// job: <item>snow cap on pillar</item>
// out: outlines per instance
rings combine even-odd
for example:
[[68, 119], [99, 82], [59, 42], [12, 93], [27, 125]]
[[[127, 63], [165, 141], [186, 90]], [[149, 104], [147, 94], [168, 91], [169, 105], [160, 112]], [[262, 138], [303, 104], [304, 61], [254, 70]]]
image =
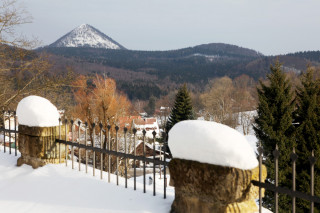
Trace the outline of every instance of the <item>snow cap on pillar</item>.
[[18, 122], [19, 124], [31, 127], [47, 127], [58, 126], [59, 124], [59, 118], [60, 116], [58, 111], [56, 107], [48, 100], [42, 97], [36, 96], [29, 96], [24, 98], [18, 103], [17, 110]]
[[197, 120], [189, 120], [185, 121], [182, 121], [173, 126], [169, 133], [169, 139], [168, 144], [172, 154], [173, 158], [197, 161], [203, 163], [207, 163], [217, 165], [237, 168], [245, 170], [252, 169], [258, 166], [258, 162], [254, 151], [244, 136], [234, 129], [220, 123]]

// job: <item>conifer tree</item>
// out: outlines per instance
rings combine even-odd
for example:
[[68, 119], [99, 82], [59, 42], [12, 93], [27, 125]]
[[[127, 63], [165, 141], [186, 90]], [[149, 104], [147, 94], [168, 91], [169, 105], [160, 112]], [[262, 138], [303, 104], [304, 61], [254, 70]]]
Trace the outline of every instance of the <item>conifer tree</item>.
[[[309, 67], [307, 71], [303, 76], [301, 80], [302, 86], [297, 89], [297, 104], [295, 116], [296, 132], [297, 146], [296, 150], [298, 157], [296, 169], [297, 171], [297, 191], [306, 192], [310, 193], [310, 165], [309, 158], [313, 149], [315, 156], [319, 156], [320, 152], [320, 136], [319, 132], [320, 128], [320, 88], [319, 79], [314, 80], [313, 75], [313, 70]], [[320, 193], [320, 161], [318, 160], [315, 165], [315, 192]], [[301, 200], [297, 200], [297, 210], [303, 212], [310, 212], [310, 202]], [[319, 212], [319, 205], [317, 205], [314, 212]]]
[[171, 112], [170, 116], [166, 125], [166, 132], [168, 133], [171, 128], [177, 123], [180, 121], [187, 120], [193, 120], [194, 118], [194, 114], [191, 99], [185, 83], [179, 90], [176, 96], [174, 105], [171, 111]]
[[[280, 154], [279, 161], [279, 176], [278, 178], [280, 186], [289, 186], [291, 183], [290, 178], [291, 180], [291, 168], [287, 166], [290, 165], [290, 157], [294, 140], [293, 136], [294, 132], [293, 119], [294, 105], [293, 96], [291, 90], [291, 85], [281, 68], [281, 64], [277, 61], [274, 66], [270, 66], [271, 72], [267, 77], [269, 81], [269, 85], [262, 83], [260, 80], [260, 88], [257, 89], [258, 93], [259, 102], [257, 110], [257, 115], [255, 119], [254, 131], [264, 150], [264, 155], [266, 158], [264, 162], [268, 171], [267, 182], [273, 182], [274, 178], [274, 159], [273, 152], [277, 143]], [[279, 195], [279, 210], [286, 212], [291, 211], [291, 205], [290, 198], [284, 195]], [[274, 196], [273, 192], [267, 191], [264, 200], [264, 205], [269, 209], [273, 210], [274, 204]]]
[[156, 98], [153, 96], [152, 95], [149, 99], [149, 101], [147, 105], [144, 109], [148, 115], [149, 116], [153, 116], [155, 111], [156, 105]]

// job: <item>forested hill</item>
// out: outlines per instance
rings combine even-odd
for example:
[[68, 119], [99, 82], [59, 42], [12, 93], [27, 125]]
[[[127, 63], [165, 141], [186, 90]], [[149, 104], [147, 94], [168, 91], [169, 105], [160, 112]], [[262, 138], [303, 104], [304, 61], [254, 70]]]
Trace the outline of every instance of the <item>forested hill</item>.
[[213, 43], [209, 44], [205, 44], [181, 49], [164, 51], [150, 51], [128, 50], [116, 50], [100, 48], [91, 48], [79, 47], [75, 48], [67, 47], [61, 47], [59, 48], [46, 46], [37, 50], [40, 51], [47, 51], [55, 54], [62, 55], [68, 57], [72, 56], [81, 57], [86, 57], [91, 55], [91, 58], [101, 58], [111, 59], [115, 60], [120, 58], [126, 60], [134, 58], [139, 60], [148, 59], [163, 59], [182, 58], [203, 55], [215, 57], [221, 57], [244, 58], [256, 58], [262, 56], [262, 54], [250, 49], [239, 47], [235, 45], [232, 45], [220, 43]]
[[306, 68], [308, 64], [318, 66], [320, 62], [316, 57], [317, 53], [307, 52], [276, 56], [264, 56], [258, 52], [253, 50], [232, 45], [219, 43], [212, 43], [175, 50], [163, 51], [114, 50], [108, 49], [79, 47], [75, 48], [71, 47], [46, 47], [36, 50], [39, 52], [46, 52], [54, 56], [55, 63], [66, 63], [74, 67], [76, 72], [83, 74], [106, 74], [110, 77], [114, 78], [121, 89], [128, 94], [131, 99], [148, 99], [151, 95], [158, 96], [178, 87], [178, 85], [185, 82], [189, 84], [196, 90], [203, 90], [209, 80], [217, 77], [228, 76], [232, 78], [245, 74], [255, 79], [264, 78], [270, 70], [270, 66], [277, 58], [282, 63], [285, 70], [299, 73]]
[[303, 58], [314, 62], [318, 62], [319, 64], [320, 60], [320, 51], [302, 51], [304, 52], [299, 52], [288, 54], [286, 55], [291, 56], [293, 56]]
[[[256, 78], [263, 76], [263, 74], [251, 72], [246, 72], [245, 65], [250, 61], [263, 57], [263, 55], [253, 50], [247, 49], [232, 45], [218, 43], [216, 44], [209, 44], [175, 50], [165, 51], [148, 51], [126, 50], [116, 50], [93, 48], [57, 48], [47, 47], [36, 50], [39, 51], [45, 51], [52, 54], [62, 56], [80, 62], [88, 62], [94, 64], [99, 64], [105, 66], [128, 70], [135, 72], [142, 72], [148, 75], [152, 75], [158, 79], [163, 79], [168, 78], [176, 83], [181, 83], [185, 82], [194, 83], [202, 83], [208, 79], [227, 75], [231, 77], [235, 77], [243, 73], [247, 74]], [[88, 72], [92, 71], [89, 68]]]

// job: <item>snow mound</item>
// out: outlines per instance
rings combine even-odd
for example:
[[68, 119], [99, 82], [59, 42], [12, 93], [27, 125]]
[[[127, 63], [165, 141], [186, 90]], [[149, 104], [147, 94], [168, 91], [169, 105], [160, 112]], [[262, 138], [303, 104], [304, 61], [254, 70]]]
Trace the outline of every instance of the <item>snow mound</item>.
[[225, 125], [214, 122], [195, 120], [188, 120], [177, 123], [169, 132], [169, 139], [168, 144], [174, 158], [198, 161], [204, 163], [214, 164], [222, 166], [233, 167], [246, 170], [248, 169], [252, 169], [258, 166], [258, 162], [255, 153], [243, 135], [237, 131]]
[[18, 121], [20, 125], [24, 125], [32, 127], [43, 127], [58, 126], [59, 124], [59, 114], [57, 108], [48, 100], [44, 98], [37, 96], [29, 96], [27, 97], [22, 99], [19, 103], [17, 107], [17, 111]]

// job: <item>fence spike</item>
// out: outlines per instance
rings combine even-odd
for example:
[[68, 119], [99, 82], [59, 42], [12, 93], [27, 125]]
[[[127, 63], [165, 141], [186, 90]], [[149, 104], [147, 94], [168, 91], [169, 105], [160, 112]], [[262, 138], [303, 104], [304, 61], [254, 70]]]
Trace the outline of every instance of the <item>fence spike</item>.
[[[260, 184], [262, 180], [262, 161], [263, 149], [261, 145], [261, 141], [259, 141], [258, 154], [259, 152], [259, 180]], [[262, 213], [262, 190], [260, 186], [259, 187], [259, 213]]]
[[155, 168], [156, 170], [155, 165], [155, 144], [156, 140], [155, 135], [156, 137], [156, 133], [157, 132], [153, 131], [153, 196], [157, 195], [156, 194], [156, 181]]
[[[12, 130], [11, 129], [11, 112], [9, 109], [8, 113], [8, 117], [9, 119], [8, 123], [9, 121], [9, 130]], [[9, 154], [11, 154], [11, 132], [9, 131]]]
[[[71, 136], [71, 140], [73, 144], [74, 142], [74, 121], [72, 118], [70, 122], [71, 124], [71, 134], [72, 134]], [[71, 147], [71, 157], [72, 165], [72, 169], [74, 169], [74, 148], [72, 144]]]
[[6, 130], [5, 127], [6, 129], [5, 124], [6, 116], [6, 112], [3, 106], [3, 125], [4, 131], [3, 129], [4, 141], [4, 153], [6, 153]]
[[[79, 146], [78, 151], [78, 163], [79, 171], [81, 171], [81, 160], [82, 162], [81, 157], [81, 149]], [[78, 120], [78, 143], [81, 144], [80, 141], [81, 134], [80, 130], [81, 126], [81, 122], [82, 121]]]
[[[117, 185], [119, 185], [119, 157], [117, 154], [116, 159], [116, 177]], [[115, 140], [116, 144], [116, 152], [119, 152], [118, 139], [118, 133], [119, 127], [117, 126], [115, 127], [116, 133], [116, 142]]]
[[127, 129], [128, 128], [124, 127], [124, 140], [125, 144], [124, 151], [125, 155], [124, 159], [125, 163], [125, 188], [127, 188], [127, 177], [128, 179], [127, 174], [127, 155], [126, 157], [127, 153]]
[[103, 152], [102, 152], [104, 144], [103, 141], [103, 132], [102, 134], [103, 130], [102, 127], [103, 127], [102, 123], [99, 124], [100, 128], [100, 151], [101, 149], [100, 156], [100, 178], [102, 181], [103, 177], [103, 158], [104, 160], [103, 156]]
[[[85, 125], [85, 145], [87, 148], [88, 143], [87, 145], [87, 132], [88, 124], [86, 120]], [[86, 148], [85, 152], [86, 164], [86, 173], [88, 173], [88, 151]]]
[[[274, 157], [275, 171], [275, 186], [278, 187], [278, 159], [279, 157], [278, 144], [276, 144], [276, 147], [274, 151], [273, 152]], [[278, 193], [277, 191], [273, 194], [275, 194], [275, 213], [278, 213]]]
[[[167, 185], [166, 170], [166, 159], [167, 143], [167, 138], [164, 143], [164, 167], [163, 165], [164, 169], [164, 199], [166, 199], [166, 189]], [[166, 134], [165, 135], [166, 137]]]
[[[296, 191], [296, 166], [297, 154], [295, 152], [295, 147], [293, 147], [293, 149], [292, 153], [290, 157], [292, 161], [292, 190], [295, 191]], [[292, 212], [295, 213], [296, 211], [296, 197], [294, 196], [292, 196]]]
[[17, 156], [17, 120], [16, 111], [14, 111], [13, 115], [14, 113], [14, 123], [15, 137], [15, 156]]
[[[310, 188], [311, 196], [314, 196], [314, 167], [316, 160], [316, 158], [314, 156], [314, 151], [313, 149], [310, 158], [309, 156], [310, 166], [310, 174], [311, 178], [310, 183]], [[314, 211], [314, 203], [312, 200], [310, 206], [310, 211], [313, 213]]]
[[[59, 119], [59, 140], [61, 140], [61, 118], [59, 117], [58, 121]], [[61, 144], [60, 142], [58, 146], [59, 146], [58, 150], [59, 148], [59, 165], [61, 162]]]
[[[109, 153], [108, 156], [108, 181], [110, 184], [110, 180], [111, 166], [111, 157]], [[111, 136], [110, 132], [111, 126], [109, 125], [107, 125], [108, 133], [108, 151], [111, 151], [111, 142], [110, 138]]]
[[[95, 147], [95, 123], [92, 123], [92, 137], [91, 146], [94, 147]], [[93, 176], [95, 176], [96, 157], [95, 152], [93, 149]]]
[[[65, 146], [65, 161], [67, 167], [68, 153], [68, 148], [66, 143]], [[68, 138], [67, 137], [67, 123], [68, 121], [65, 117], [65, 140], [66, 142]]]
[[145, 160], [146, 156], [145, 147], [145, 139], [146, 131], [144, 128], [143, 133], [143, 158], [144, 156], [143, 161], [143, 192], [146, 193], [146, 162]]
[[[137, 131], [134, 127], [133, 131], [134, 135], [134, 157], [136, 157], [136, 133]], [[136, 159], [134, 159], [134, 190], [136, 190]]]

